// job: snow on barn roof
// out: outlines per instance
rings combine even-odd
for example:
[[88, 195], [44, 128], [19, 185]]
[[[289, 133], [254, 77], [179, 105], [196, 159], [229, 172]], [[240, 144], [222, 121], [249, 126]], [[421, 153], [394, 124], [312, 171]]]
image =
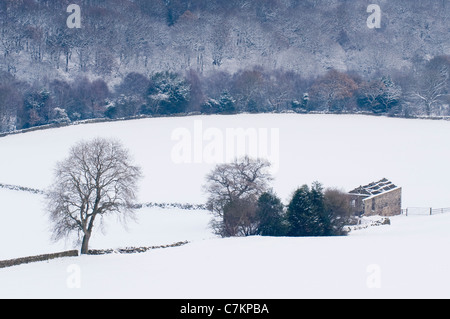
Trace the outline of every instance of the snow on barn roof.
[[385, 178], [377, 182], [374, 182], [364, 186], [361, 186], [349, 192], [351, 194], [366, 196], [375, 196], [392, 190], [397, 188], [399, 188], [390, 181]]

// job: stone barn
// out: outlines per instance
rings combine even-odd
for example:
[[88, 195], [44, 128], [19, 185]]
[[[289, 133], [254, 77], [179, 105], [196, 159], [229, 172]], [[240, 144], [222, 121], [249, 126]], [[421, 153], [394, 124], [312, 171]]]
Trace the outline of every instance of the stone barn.
[[358, 187], [350, 192], [351, 203], [354, 208], [357, 215], [372, 216], [376, 215], [383, 216], [395, 216], [401, 214], [402, 196], [402, 188], [395, 185], [390, 181], [386, 179], [382, 179], [382, 180], [363, 186]]

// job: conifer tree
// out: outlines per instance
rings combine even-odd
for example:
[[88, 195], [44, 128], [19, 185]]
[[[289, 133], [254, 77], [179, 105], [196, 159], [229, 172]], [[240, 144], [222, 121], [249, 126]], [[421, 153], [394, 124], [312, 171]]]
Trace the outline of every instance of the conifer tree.
[[257, 205], [256, 217], [259, 223], [258, 234], [262, 236], [283, 236], [287, 234], [287, 226], [284, 219], [284, 206], [279, 198], [272, 192], [266, 192], [260, 196]]
[[289, 234], [292, 236], [320, 236], [324, 235], [325, 225], [326, 221], [324, 219], [325, 207], [322, 186], [318, 183], [314, 183], [311, 189], [306, 185], [304, 185], [295, 192], [291, 201], [288, 207], [287, 217], [290, 227]]

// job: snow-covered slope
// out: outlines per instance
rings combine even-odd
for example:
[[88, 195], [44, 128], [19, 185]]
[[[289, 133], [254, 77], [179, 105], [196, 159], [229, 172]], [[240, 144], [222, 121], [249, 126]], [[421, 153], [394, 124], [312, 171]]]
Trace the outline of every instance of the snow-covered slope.
[[[391, 226], [374, 227], [354, 232], [343, 238], [253, 238], [215, 239], [208, 227], [210, 216], [206, 211], [188, 211], [145, 208], [137, 212], [138, 222], [130, 221], [126, 230], [113, 218], [105, 219], [105, 234], [97, 233], [91, 241], [92, 248], [163, 245], [187, 240], [192, 242], [185, 246], [131, 255], [86, 256], [0, 269], [0, 298], [28, 297], [87, 298], [93, 297], [204, 298], [274, 298], [354, 297], [358, 298], [387, 297], [448, 297], [450, 257], [445, 252], [450, 243], [450, 215], [394, 217]], [[5, 137], [0, 139], [0, 183], [43, 189], [50, 186], [54, 164], [66, 156], [69, 148], [79, 140], [100, 136], [118, 138], [130, 149], [138, 165], [142, 166], [145, 175], [139, 196], [140, 202], [177, 202], [204, 203], [205, 196], [200, 189], [205, 177], [215, 163], [193, 163], [177, 164], [173, 157], [173, 150], [179, 141], [171, 140], [174, 132], [190, 132], [194, 138], [200, 122], [204, 132], [226, 132], [227, 128], [279, 129], [279, 139], [271, 147], [278, 152], [279, 167], [275, 174], [274, 188], [285, 201], [297, 186], [317, 180], [328, 186], [340, 186], [347, 190], [386, 177], [403, 188], [404, 199], [403, 206], [449, 207], [450, 122], [394, 119], [359, 116], [297, 115], [265, 115], [217, 116], [137, 120], [132, 121], [74, 126]], [[4, 189], [0, 189], [0, 260], [71, 249], [71, 242], [51, 243], [49, 227], [42, 195]], [[81, 289], [70, 289], [74, 273], [80, 276]], [[210, 141], [206, 139], [201, 144], [205, 148]]]
[[[205, 2], [189, 1], [120, 1], [108, 4], [106, 11], [104, 1], [96, 0], [84, 2], [82, 6], [82, 29], [85, 33], [74, 38], [70, 32], [60, 32], [69, 16], [66, 12], [66, 4], [50, 7], [46, 1], [33, 1], [33, 6], [19, 2], [6, 2], [2, 8], [7, 14], [2, 20], [4, 27], [0, 52], [4, 57], [0, 62], [1, 70], [13, 69], [22, 79], [43, 80], [43, 73], [53, 81], [55, 72], [70, 78], [87, 75], [114, 78], [133, 71], [148, 72], [199, 70], [207, 72], [213, 70], [226, 71], [252, 67], [256, 65], [266, 69], [285, 69], [300, 73], [308, 77], [330, 68], [359, 71], [361, 75], [368, 72], [402, 69], [410, 64], [412, 60], [449, 53], [448, 40], [448, 4], [444, 1], [378, 1], [382, 14], [382, 28], [376, 32], [368, 27], [366, 21], [370, 14], [366, 12], [371, 2], [359, 0], [349, 2], [334, 0], [323, 2], [299, 1], [236, 1], [210, 0]], [[39, 38], [29, 36], [29, 29], [37, 26], [43, 31]], [[17, 38], [28, 40], [27, 45], [18, 42]], [[67, 54], [69, 72], [65, 72]], [[110, 21], [116, 21], [111, 29]]]
[[450, 258], [446, 251], [450, 243], [450, 215], [410, 217], [401, 216], [392, 219], [392, 225], [359, 231], [347, 237], [335, 238], [266, 238], [256, 237], [197, 241], [182, 247], [156, 250], [142, 254], [128, 255], [86, 256], [26, 265], [0, 270], [0, 298], [165, 298], [317, 298], [448, 298], [450, 281]]
[[[279, 168], [275, 174], [274, 189], [286, 201], [296, 187], [318, 180], [328, 187], [337, 186], [348, 191], [385, 177], [403, 188], [403, 206], [450, 207], [450, 182], [450, 171], [447, 166], [450, 161], [450, 123], [445, 121], [414, 120], [348, 115], [320, 115], [265, 114], [261, 115], [207, 116], [149, 119], [73, 126], [10, 136], [0, 139], [0, 182], [43, 189], [50, 185], [55, 163], [67, 156], [69, 147], [81, 139], [89, 139], [97, 136], [118, 138], [130, 149], [138, 165], [142, 166], [145, 177], [141, 184], [140, 202], [175, 202], [204, 203], [205, 199], [201, 186], [205, 180], [205, 176], [215, 165], [206, 161], [196, 161], [194, 147], [206, 149], [211, 142], [207, 133], [222, 133], [225, 146], [227, 129], [235, 130], [242, 128], [256, 131], [260, 142], [268, 135], [267, 141], [261, 148], [266, 147]], [[190, 132], [192, 139], [190, 163], [177, 163], [173, 157], [173, 152], [179, 142], [177, 133]]]
[[[91, 240], [90, 247], [94, 249], [102, 249], [167, 245], [184, 241], [194, 241], [212, 238], [214, 236], [208, 226], [211, 217], [208, 211], [190, 211], [178, 209], [144, 208], [136, 211], [135, 219], [129, 219], [125, 225], [114, 216], [103, 218], [102, 224], [98, 223], [94, 234]], [[51, 253], [74, 249], [74, 239], [54, 243], [51, 239], [51, 235], [49, 219], [45, 211], [45, 203], [43, 195], [0, 189], [0, 201], [1, 205], [0, 212], [2, 223], [0, 234], [0, 260]]]

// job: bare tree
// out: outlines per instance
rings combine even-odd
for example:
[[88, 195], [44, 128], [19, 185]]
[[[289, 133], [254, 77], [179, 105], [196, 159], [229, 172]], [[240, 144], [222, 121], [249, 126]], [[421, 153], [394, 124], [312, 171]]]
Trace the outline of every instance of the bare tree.
[[246, 157], [229, 164], [218, 165], [206, 178], [207, 181], [204, 190], [209, 196], [207, 204], [208, 207], [218, 219], [211, 224], [216, 232], [224, 237], [233, 236], [246, 236], [254, 234], [257, 228], [255, 227], [256, 205], [259, 196], [268, 190], [268, 184], [272, 179], [271, 175], [266, 171], [270, 166], [269, 162], [259, 159], [255, 160]]
[[418, 85], [414, 95], [418, 100], [422, 102], [425, 107], [425, 112], [429, 117], [434, 112], [442, 113], [442, 110], [437, 110], [438, 105], [443, 103], [443, 99], [449, 96], [450, 92], [450, 56], [440, 56], [434, 58], [427, 64], [418, 81]]
[[2, 132], [15, 130], [17, 125], [17, 116], [23, 102], [21, 97], [18, 91], [10, 84], [4, 84], [0, 82], [0, 133]]
[[319, 110], [323, 110], [329, 112], [339, 112], [345, 109], [351, 109], [354, 107], [352, 99], [359, 85], [348, 75], [333, 69], [323, 76], [317, 79], [315, 83], [311, 86], [309, 94], [310, 94], [311, 100]]
[[[391, 110], [394, 106], [398, 104], [401, 99], [402, 95], [402, 88], [394, 83], [390, 77], [383, 77], [381, 80], [382, 88], [382, 93], [379, 97], [379, 101], [381, 106], [382, 106], [381, 111], [387, 112]], [[376, 113], [381, 110], [377, 110]]]
[[118, 141], [98, 138], [89, 142], [81, 142], [71, 149], [69, 157], [63, 161], [58, 163], [56, 168], [53, 185], [48, 193], [47, 201], [51, 220], [53, 224], [53, 239], [58, 240], [66, 238], [73, 233], [77, 233], [79, 244], [81, 240], [81, 254], [87, 254], [89, 243], [96, 221], [102, 222], [103, 216], [115, 213], [124, 221], [129, 217], [133, 216], [133, 204], [137, 187], [137, 183], [141, 176], [141, 168], [131, 165], [129, 153]]
[[324, 195], [325, 212], [328, 223], [326, 229], [326, 235], [331, 236], [337, 235], [339, 236], [345, 234], [344, 228], [348, 223], [351, 218], [357, 214], [357, 208], [352, 206], [351, 201], [349, 194], [342, 190], [335, 188], [330, 188], [325, 190]]

